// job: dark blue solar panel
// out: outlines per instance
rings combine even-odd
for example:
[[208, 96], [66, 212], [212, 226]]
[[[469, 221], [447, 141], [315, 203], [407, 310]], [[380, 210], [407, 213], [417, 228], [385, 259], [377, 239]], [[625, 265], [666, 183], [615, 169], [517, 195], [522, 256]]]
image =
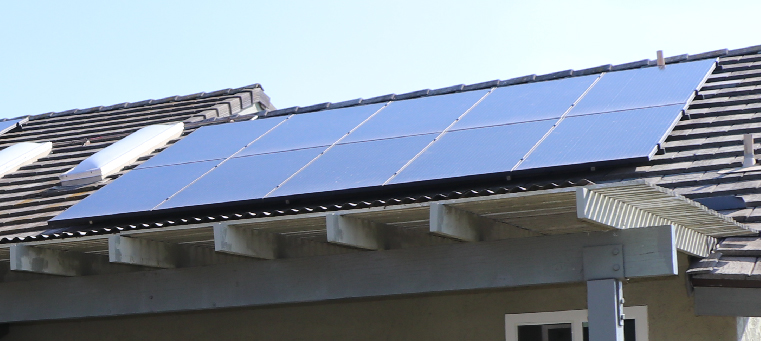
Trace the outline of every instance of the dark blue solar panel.
[[112, 183], [97, 191], [53, 219], [60, 220], [134, 212], [148, 211], [214, 167], [219, 162], [215, 161], [200, 162], [133, 170], [125, 174]]
[[322, 152], [324, 148], [320, 147], [282, 152], [263, 154], [252, 156], [231, 158], [162, 205], [158, 209], [229, 202], [262, 198]]
[[153, 157], [137, 168], [143, 168], [206, 160], [225, 159], [243, 148], [248, 144], [261, 136], [281, 122], [287, 117], [272, 118], [225, 124], [202, 127], [176, 143], [163, 152]]
[[437, 136], [435, 134], [406, 137], [336, 145], [270, 195], [272, 197], [346, 189], [379, 186], [391, 177]]
[[0, 121], [0, 134], [3, 134], [15, 128], [22, 120], [23, 119], [12, 119], [10, 120]]
[[390, 183], [401, 183], [450, 178], [473, 175], [494, 173], [510, 171], [518, 162], [550, 129], [557, 120], [548, 120], [447, 132], [406, 168], [397, 175]]
[[654, 154], [658, 143], [662, 142], [680, 118], [679, 114], [684, 105], [676, 105], [570, 117], [563, 120], [517, 169], [520, 170], [532, 169], [566, 165], [573, 165], [615, 160], [634, 159], [646, 160]]
[[437, 96], [423, 97], [415, 99], [393, 102], [345, 138], [342, 142], [354, 142], [441, 132], [463, 114], [489, 91], [481, 90]]
[[504, 87], [496, 89], [456, 124], [452, 129], [462, 129], [531, 121], [553, 118], [558, 118], [569, 109], [574, 102], [585, 92], [598, 76], [593, 75], [533, 83]]
[[686, 103], [697, 88], [713, 68], [715, 60], [703, 60], [693, 62], [668, 65], [662, 69], [655, 67], [606, 73], [569, 114], [569, 116], [657, 106]]
[[313, 114], [302, 114], [294, 115], [282, 124], [260, 139], [235, 156], [246, 156], [265, 153], [324, 146], [330, 146], [379, 110], [384, 107], [384, 104], [372, 104], [324, 111]]

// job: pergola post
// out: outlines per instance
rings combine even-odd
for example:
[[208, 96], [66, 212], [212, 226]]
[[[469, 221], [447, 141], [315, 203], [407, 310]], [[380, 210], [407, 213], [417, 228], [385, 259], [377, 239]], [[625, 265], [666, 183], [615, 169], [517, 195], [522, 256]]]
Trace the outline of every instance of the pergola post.
[[623, 294], [621, 281], [617, 279], [604, 279], [587, 281], [587, 293], [589, 336], [589, 341], [624, 341], [623, 327], [624, 323], [623, 308]]
[[624, 250], [622, 244], [587, 247], [583, 248], [583, 260], [584, 276], [587, 282], [587, 296], [589, 335], [589, 341], [623, 341], [623, 328], [624, 324], [623, 307], [624, 302], [621, 279], [625, 277], [624, 260]]

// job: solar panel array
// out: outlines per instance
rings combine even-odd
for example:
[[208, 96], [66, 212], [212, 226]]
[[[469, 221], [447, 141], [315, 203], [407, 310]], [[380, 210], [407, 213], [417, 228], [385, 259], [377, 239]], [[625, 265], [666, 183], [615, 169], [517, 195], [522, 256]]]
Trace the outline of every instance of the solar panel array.
[[201, 128], [58, 216], [53, 220], [64, 220], [277, 197], [489, 174], [513, 172], [623, 160], [646, 160], [653, 155], [681, 116], [682, 110], [713, 68], [716, 61], [704, 60], [671, 65], [663, 69], [653, 67], [412, 99], [205, 127]]

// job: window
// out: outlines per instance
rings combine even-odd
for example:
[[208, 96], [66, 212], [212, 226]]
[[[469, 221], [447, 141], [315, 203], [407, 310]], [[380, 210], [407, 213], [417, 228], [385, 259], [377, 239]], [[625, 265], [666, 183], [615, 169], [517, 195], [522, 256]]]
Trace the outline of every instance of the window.
[[[506, 341], [588, 341], [587, 310], [571, 310], [568, 311], [515, 314], [505, 314]], [[636, 306], [634, 307], [624, 307], [625, 322], [624, 329], [624, 341], [648, 341], [647, 306]]]

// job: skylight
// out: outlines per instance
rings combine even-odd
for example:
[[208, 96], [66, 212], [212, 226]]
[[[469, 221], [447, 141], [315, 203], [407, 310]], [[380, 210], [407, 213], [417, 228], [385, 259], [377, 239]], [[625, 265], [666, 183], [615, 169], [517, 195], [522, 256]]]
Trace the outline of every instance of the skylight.
[[21, 167], [32, 163], [38, 159], [49, 154], [52, 149], [52, 143], [50, 142], [39, 143], [27, 142], [22, 142], [13, 145], [2, 150], [0, 150], [0, 177], [1, 177], [18, 169]]
[[92, 155], [67, 172], [59, 176], [63, 186], [73, 186], [94, 183], [102, 180], [106, 177], [117, 172], [142, 156], [150, 153], [154, 150], [163, 146], [169, 141], [178, 137], [182, 134], [184, 127], [183, 123], [152, 125], [141, 129], [119, 141]]

